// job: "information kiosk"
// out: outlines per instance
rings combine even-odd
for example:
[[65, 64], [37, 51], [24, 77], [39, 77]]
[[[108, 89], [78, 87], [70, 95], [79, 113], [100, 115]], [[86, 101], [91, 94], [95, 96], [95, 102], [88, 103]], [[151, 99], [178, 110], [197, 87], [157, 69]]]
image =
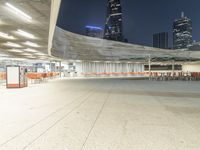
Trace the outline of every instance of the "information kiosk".
[[28, 84], [27, 83], [26, 73], [27, 71], [25, 67], [17, 66], [7, 66], [6, 69], [6, 84], [7, 88], [22, 88], [27, 87]]

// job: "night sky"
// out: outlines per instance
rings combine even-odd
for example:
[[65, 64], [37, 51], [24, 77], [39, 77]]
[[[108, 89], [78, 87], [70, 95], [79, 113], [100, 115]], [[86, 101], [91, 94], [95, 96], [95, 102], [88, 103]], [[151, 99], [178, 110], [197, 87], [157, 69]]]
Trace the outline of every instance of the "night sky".
[[[181, 16], [181, 12], [184, 11], [186, 16], [192, 19], [193, 25], [193, 40], [200, 41], [200, 0], [121, 0], [123, 13], [123, 26], [124, 34], [125, 38], [128, 38], [129, 42], [132, 43], [152, 46], [152, 34], [159, 32], [165, 32], [165, 31], [169, 33], [170, 47], [172, 46], [172, 27], [173, 21]], [[85, 34], [85, 26], [88, 25], [98, 26], [104, 28], [106, 14], [107, 0], [62, 0], [62, 2], [57, 24], [60, 27], [69, 31], [81, 34]]]

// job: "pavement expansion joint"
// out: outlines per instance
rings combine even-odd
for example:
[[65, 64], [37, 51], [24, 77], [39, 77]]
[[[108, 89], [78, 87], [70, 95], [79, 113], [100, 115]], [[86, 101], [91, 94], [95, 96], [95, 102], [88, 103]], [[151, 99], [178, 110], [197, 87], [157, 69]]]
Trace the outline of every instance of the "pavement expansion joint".
[[111, 94], [111, 88], [107, 94], [107, 97], [106, 97], [102, 106], [98, 114], [97, 115], [97, 116], [88, 134], [83, 144], [84, 145], [82, 145], [80, 150], [83, 150], [90, 136], [90, 135], [92, 132], [96, 124], [102, 113], [105, 106], [108, 101]]
[[[57, 122], [47, 129], [42, 135], [52, 128], [54, 126], [60, 121], [63, 119], [81, 105], [87, 100], [87, 98], [93, 94], [94, 89], [92, 89], [88, 90], [88, 91], [77, 98], [69, 103], [68, 103], [63, 106], [59, 108], [55, 111], [51, 113], [37, 122], [31, 126], [27, 128], [21, 132], [14, 136], [9, 139], [1, 144], [0, 147], [2, 147], [7, 144], [13, 140], [17, 138], [29, 130], [33, 128], [42, 122], [43, 122], [54, 115], [55, 114], [59, 112], [60, 111], [61, 111], [68, 106], [71, 105], [77, 101], [83, 98], [84, 95], [87, 95], [86, 99], [85, 97], [83, 101], [80, 101], [82, 102], [78, 104], [81, 104], [76, 106], [78, 107], [76, 107], [71, 111], [60, 119], [58, 120], [57, 121]], [[34, 141], [38, 139], [39, 137], [38, 138], [34, 140]]]

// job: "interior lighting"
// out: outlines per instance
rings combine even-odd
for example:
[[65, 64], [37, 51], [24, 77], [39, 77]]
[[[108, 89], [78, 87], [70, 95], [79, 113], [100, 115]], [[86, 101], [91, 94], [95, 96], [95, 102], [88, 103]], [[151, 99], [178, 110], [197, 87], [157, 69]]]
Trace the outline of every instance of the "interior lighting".
[[24, 49], [24, 51], [28, 52], [37, 53], [38, 51], [34, 49], [26, 48], [28, 49]]
[[8, 57], [10, 55], [4, 54], [0, 54], [0, 57]]
[[10, 3], [6, 3], [6, 6], [8, 6], [12, 12], [19, 16], [20, 17], [21, 17], [29, 21], [32, 20], [32, 17], [22, 11], [11, 4]]
[[33, 54], [41, 56], [46, 56], [46, 54], [42, 53], [38, 53], [40, 52], [36, 53]]
[[0, 32], [0, 37], [3, 38], [13, 40], [16, 38], [12, 36], [2, 32]]
[[20, 45], [15, 43], [9, 42], [5, 43], [4, 45], [12, 47], [16, 47], [19, 48], [23, 46]]
[[39, 47], [39, 45], [35, 43], [29, 42], [31, 41], [26, 41], [24, 44], [28, 46], [35, 47]]
[[18, 53], [22, 53], [24, 51], [16, 49], [12, 49], [7, 51]]
[[35, 39], [35, 36], [34, 35], [20, 29], [18, 29], [17, 32], [19, 34], [22, 36], [33, 39]]

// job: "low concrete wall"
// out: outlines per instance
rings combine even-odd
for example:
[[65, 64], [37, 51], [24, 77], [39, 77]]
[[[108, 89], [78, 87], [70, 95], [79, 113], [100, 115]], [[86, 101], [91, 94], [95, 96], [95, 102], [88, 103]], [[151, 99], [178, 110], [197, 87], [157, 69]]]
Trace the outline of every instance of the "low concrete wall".
[[128, 74], [129, 73], [133, 73], [144, 72], [144, 64], [131, 63], [125, 62], [106, 62], [76, 62], [75, 64], [78, 77], [79, 76], [84, 76], [86, 74], [96, 75], [97, 74], [101, 75], [110, 76], [112, 74], [119, 75], [124, 74], [126, 77]]
[[200, 64], [192, 64], [188, 65], [183, 65], [182, 68], [183, 72], [200, 72]]

